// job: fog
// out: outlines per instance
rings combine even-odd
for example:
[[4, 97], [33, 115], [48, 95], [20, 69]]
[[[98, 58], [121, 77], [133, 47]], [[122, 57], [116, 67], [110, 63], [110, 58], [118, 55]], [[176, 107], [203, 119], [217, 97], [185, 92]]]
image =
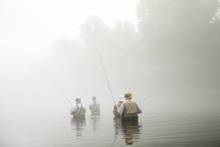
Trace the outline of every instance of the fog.
[[[45, 0], [33, 1], [23, 0], [19, 1], [11, 0], [1, 0], [0, 5], [0, 61], [1, 67], [0, 82], [0, 116], [3, 127], [8, 127], [16, 122], [22, 124], [22, 119], [27, 120], [33, 115], [42, 121], [55, 111], [62, 115], [68, 115], [70, 107], [69, 100], [73, 103], [76, 96], [80, 97], [87, 106], [91, 101], [91, 96], [96, 96], [106, 117], [112, 117], [113, 101], [105, 78], [109, 78], [111, 88], [116, 102], [118, 95], [131, 91], [134, 95], [134, 99], [143, 109], [145, 113], [172, 113], [181, 114], [202, 113], [207, 114], [219, 113], [220, 79], [220, 1], [216, 0], [169, 0], [165, 1], [149, 0], [97, 0], [93, 1], [85, 0], [78, 1], [74, 0], [55, 1]], [[0, 134], [3, 138], [12, 132], [6, 129]], [[100, 58], [107, 73], [106, 77], [100, 62]]]
[[[106, 80], [99, 62], [99, 58], [102, 58], [115, 98], [120, 94], [130, 91], [134, 93], [135, 97], [146, 98], [161, 105], [174, 102], [180, 99], [196, 99], [196, 103], [203, 101], [213, 103], [215, 103], [219, 96], [219, 48], [220, 44], [219, 37], [219, 1], [203, 1], [199, 0], [192, 2], [172, 1], [160, 2], [150, 1], [120, 1], [104, 2], [98, 1], [93, 3], [86, 1], [79, 2], [75, 1], [54, 2], [46, 1], [32, 2], [24, 1], [20, 2], [10, 1], [2, 1], [1, 19], [1, 98], [5, 109], [12, 107], [12, 105], [37, 105], [38, 101], [54, 101], [54, 96], [58, 97], [61, 92], [71, 99], [77, 96], [87, 98], [92, 95], [97, 95], [100, 99], [111, 104], [111, 97], [107, 87]], [[64, 98], [57, 98], [58, 101], [62, 102]], [[155, 109], [160, 109], [160, 106], [154, 106]], [[50, 107], [47, 102], [44, 107]], [[58, 8], [64, 12], [57, 11]]]

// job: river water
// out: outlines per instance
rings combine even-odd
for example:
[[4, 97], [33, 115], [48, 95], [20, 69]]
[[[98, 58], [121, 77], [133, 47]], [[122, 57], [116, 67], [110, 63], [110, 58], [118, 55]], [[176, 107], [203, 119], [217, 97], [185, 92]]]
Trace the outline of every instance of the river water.
[[168, 147], [172, 146], [179, 147], [195, 147], [220, 146], [220, 113], [216, 112], [196, 112], [190, 113], [186, 112], [156, 111], [147, 111], [146, 107], [151, 104], [146, 103], [141, 105], [144, 113], [139, 116], [139, 123], [127, 124], [121, 123], [121, 121], [113, 118], [112, 111], [109, 107], [101, 105], [101, 116], [91, 116], [89, 111], [87, 109], [86, 120], [73, 120], [69, 114], [69, 105], [63, 100], [66, 107], [63, 107], [63, 104], [59, 105], [58, 104], [50, 107], [39, 106], [39, 103], [35, 106], [28, 107], [24, 105], [22, 109], [20, 106], [16, 113], [16, 108], [12, 110], [11, 109], [1, 108], [1, 119], [0, 146], [3, 147], [58, 147], [62, 146], [69, 147], [76, 146], [85, 147], [89, 146], [104, 147], [125, 146], [130, 145], [140, 147], [155, 147], [159, 146]]

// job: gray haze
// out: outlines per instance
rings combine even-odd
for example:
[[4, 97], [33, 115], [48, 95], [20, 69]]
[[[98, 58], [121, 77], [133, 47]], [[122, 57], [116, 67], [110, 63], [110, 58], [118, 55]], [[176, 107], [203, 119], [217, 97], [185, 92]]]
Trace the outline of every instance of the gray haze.
[[[70, 105], [66, 97], [73, 102], [76, 96], [82, 97], [83, 102], [88, 106], [91, 101], [91, 96], [95, 95], [100, 103], [102, 112], [106, 121], [111, 120], [113, 103], [99, 59], [102, 58], [103, 63], [107, 73], [115, 99], [116, 101], [118, 95], [127, 92], [132, 92], [134, 95], [134, 100], [138, 102], [144, 111], [142, 118], [147, 118], [146, 114], [153, 114], [162, 113], [180, 115], [202, 115], [206, 117], [219, 114], [220, 94], [220, 1], [216, 0], [168, 0], [164, 1], [152, 0], [140, 0], [136, 6], [137, 24], [133, 23], [128, 20], [114, 20], [113, 25], [107, 25], [102, 17], [94, 16], [87, 17], [86, 20], [81, 20], [79, 29], [74, 38], [66, 36], [63, 37], [56, 34], [56, 40], [51, 43], [49, 48], [45, 47], [44, 52], [25, 50], [15, 47], [15, 50], [7, 50], [9, 47], [5, 38], [1, 37], [0, 62], [1, 66], [0, 83], [0, 119], [1, 121], [0, 146], [4, 147], [15, 146], [54, 146], [65, 145], [65, 143], [59, 143], [59, 137], [65, 136], [65, 131], [61, 131], [57, 138], [48, 138], [48, 140], [40, 138], [40, 134], [36, 129], [34, 133], [25, 129], [29, 127], [38, 128], [46, 131], [50, 137], [50, 124], [56, 123], [64, 125], [59, 118], [63, 118], [65, 125], [69, 125], [69, 113]], [[0, 32], [8, 34], [16, 30], [16, 24], [14, 28], [10, 26], [14, 23], [4, 14], [4, 2], [0, 2], [0, 22], [9, 22], [0, 24]], [[35, 44], [19, 40], [19, 36], [15, 36], [15, 44], [11, 45], [13, 47], [21, 44], [30, 48], [40, 47], [35, 39]], [[32, 140], [35, 135], [39, 137], [38, 140]], [[109, 141], [104, 139], [102, 145]], [[32, 142], [38, 142], [39, 144], [32, 144]], [[45, 34], [41, 34], [43, 38], [48, 38], [43, 35]], [[25, 138], [25, 134], [31, 135]], [[33, 119], [38, 120], [33, 123]], [[55, 130], [57, 134], [60, 130]]]

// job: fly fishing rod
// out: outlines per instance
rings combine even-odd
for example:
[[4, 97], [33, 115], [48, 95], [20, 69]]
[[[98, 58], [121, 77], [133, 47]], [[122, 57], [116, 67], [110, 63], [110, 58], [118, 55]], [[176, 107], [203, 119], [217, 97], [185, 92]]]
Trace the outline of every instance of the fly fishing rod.
[[[72, 104], [71, 100], [66, 96], [60, 86], [58, 86], [58, 84], [54, 81], [56, 80], [52, 80], [49, 75], [47, 75], [49, 80], [51, 81], [49, 82], [56, 88], [54, 89], [58, 89], [56, 90], [60, 92], [58, 93], [62, 94], [60, 95], [65, 98], [68, 103]], [[53, 83], [54, 84], [52, 84], [52, 83]]]
[[114, 97], [110, 82], [107, 72], [104, 65], [100, 50], [98, 49], [97, 48], [99, 62], [103, 71], [104, 76], [107, 84], [108, 89], [111, 95], [113, 103], [115, 103]]
[[65, 99], [71, 104], [72, 104], [70, 99], [66, 96], [60, 87], [56, 84], [54, 84], [56, 88]]

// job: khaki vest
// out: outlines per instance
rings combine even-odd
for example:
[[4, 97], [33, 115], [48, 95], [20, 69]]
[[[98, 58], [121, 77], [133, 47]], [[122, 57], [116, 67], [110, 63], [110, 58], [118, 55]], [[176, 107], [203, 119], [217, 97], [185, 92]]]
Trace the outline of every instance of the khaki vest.
[[127, 117], [137, 116], [138, 112], [137, 104], [134, 102], [130, 100], [129, 100], [124, 103], [125, 107], [124, 116]]

